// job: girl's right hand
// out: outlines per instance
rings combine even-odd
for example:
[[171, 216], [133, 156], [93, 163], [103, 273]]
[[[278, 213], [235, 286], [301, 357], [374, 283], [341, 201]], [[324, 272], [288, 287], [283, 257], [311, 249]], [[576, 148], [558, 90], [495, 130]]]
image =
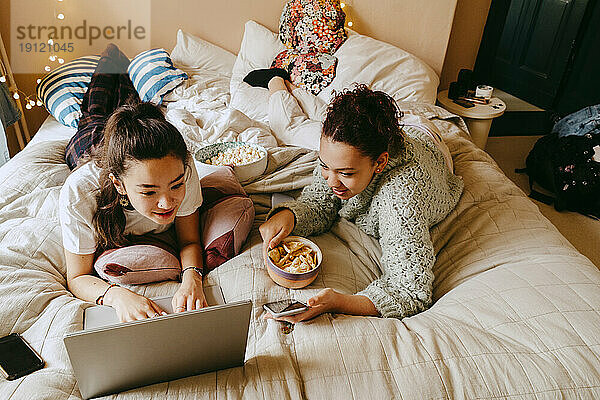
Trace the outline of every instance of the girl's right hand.
[[125, 322], [144, 319], [154, 317], [161, 315], [167, 315], [167, 313], [151, 300], [143, 296], [137, 294], [125, 288], [116, 286], [118, 287], [111, 288], [104, 297], [104, 304], [111, 306], [115, 309], [120, 321]]
[[267, 251], [275, 247], [286, 237], [292, 232], [295, 226], [295, 216], [291, 210], [287, 209], [283, 209], [272, 216], [258, 228], [263, 240], [263, 255], [266, 264]]

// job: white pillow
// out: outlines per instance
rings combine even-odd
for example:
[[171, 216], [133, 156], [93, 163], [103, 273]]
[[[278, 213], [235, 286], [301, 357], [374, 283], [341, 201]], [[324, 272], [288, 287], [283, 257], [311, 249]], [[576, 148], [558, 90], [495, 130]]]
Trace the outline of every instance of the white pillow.
[[[365, 84], [374, 90], [380, 90], [389, 94], [397, 101], [411, 101], [435, 104], [439, 82], [439, 78], [433, 69], [414, 55], [394, 46], [347, 29], [348, 38], [334, 54], [338, 59], [335, 78], [331, 84], [319, 93], [318, 97], [329, 104], [333, 90], [339, 91], [356, 82]], [[245, 23], [245, 30], [241, 46], [233, 68], [230, 86], [232, 107], [241, 111], [251, 118], [264, 122], [268, 122], [268, 90], [261, 88], [254, 88], [242, 81], [249, 71], [259, 68], [269, 68], [276, 55], [285, 49], [277, 34], [252, 20]]]
[[268, 89], [253, 87], [242, 81], [250, 71], [261, 68], [269, 68], [274, 58], [286, 48], [279, 39], [277, 34], [251, 20], [246, 23], [243, 37], [237, 57], [234, 64], [230, 83], [231, 107], [239, 110], [251, 118], [261, 122], [268, 122], [268, 102], [269, 96]]
[[238, 54], [233, 67], [231, 83], [231, 94], [233, 94], [248, 72], [260, 68], [269, 68], [272, 62], [277, 55], [286, 48], [278, 38], [278, 34], [259, 24], [251, 20], [245, 23], [244, 33]]
[[339, 91], [355, 82], [363, 83], [372, 89], [383, 91], [390, 95], [397, 101], [411, 101], [435, 104], [439, 82], [439, 78], [432, 68], [415, 56], [410, 53], [392, 45], [355, 32], [348, 29], [348, 38], [338, 49], [334, 54], [338, 59], [335, 78], [331, 84], [321, 91], [318, 95], [322, 100], [329, 102], [333, 90]]
[[222, 48], [179, 29], [177, 33], [177, 42], [171, 54], [171, 59], [175, 64], [186, 72], [193, 74], [195, 71], [208, 70], [214, 71], [230, 77], [232, 73], [233, 66], [236, 60], [236, 55]]

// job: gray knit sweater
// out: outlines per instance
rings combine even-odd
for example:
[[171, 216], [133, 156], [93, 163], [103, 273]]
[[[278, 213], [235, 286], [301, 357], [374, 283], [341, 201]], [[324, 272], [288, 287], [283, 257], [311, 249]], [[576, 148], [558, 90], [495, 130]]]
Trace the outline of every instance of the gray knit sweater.
[[364, 191], [347, 200], [341, 200], [335, 196], [322, 176], [320, 165], [313, 172], [313, 183], [305, 188], [297, 200], [279, 204], [268, 216], [283, 208], [288, 208], [295, 214], [296, 222], [293, 234], [302, 236], [317, 235], [328, 231], [336, 220], [341, 217], [353, 222], [363, 231], [379, 240], [382, 250], [382, 276], [374, 281], [358, 294], [368, 297], [382, 316], [401, 318], [413, 315], [428, 308], [432, 301], [433, 274], [432, 269], [435, 257], [429, 229], [446, 217], [456, 205], [462, 193], [463, 181], [447, 169], [441, 152], [427, 134], [418, 129], [405, 127], [406, 147], [400, 155], [390, 160], [382, 173], [375, 175], [372, 181]]

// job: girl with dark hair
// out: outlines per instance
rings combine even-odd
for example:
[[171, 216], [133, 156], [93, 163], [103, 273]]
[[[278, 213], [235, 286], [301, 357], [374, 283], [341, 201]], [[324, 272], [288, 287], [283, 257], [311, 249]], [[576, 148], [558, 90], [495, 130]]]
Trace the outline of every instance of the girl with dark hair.
[[317, 235], [328, 231], [339, 217], [352, 221], [364, 232], [378, 239], [382, 250], [382, 275], [360, 292], [353, 295], [341, 294], [329, 288], [324, 289], [308, 301], [309, 309], [301, 314], [281, 319], [294, 323], [328, 312], [401, 318], [415, 314], [428, 308], [432, 303], [433, 267], [435, 256], [429, 229], [447, 216], [457, 203], [462, 193], [463, 183], [445, 160], [444, 152], [429, 133], [417, 128], [400, 126], [401, 114], [391, 96], [379, 91], [372, 91], [362, 84], [335, 96], [328, 108], [320, 139], [319, 163], [313, 175], [313, 183], [305, 188], [297, 200], [280, 204], [268, 214], [267, 221], [259, 227], [264, 243], [264, 255], [291, 233], [302, 236]]
[[60, 192], [59, 211], [66, 261], [68, 289], [78, 298], [114, 307], [120, 320], [127, 321], [157, 316], [165, 313], [156, 303], [121, 286], [108, 283], [93, 274], [95, 260], [104, 252], [142, 243], [147, 239], [179, 257], [182, 267], [181, 284], [173, 298], [173, 311], [178, 312], [201, 308], [207, 305], [202, 288], [202, 249], [200, 241], [198, 208], [202, 202], [199, 178], [182, 136], [174, 126], [167, 122], [159, 108], [149, 103], [141, 103], [126, 72], [129, 61], [114, 45], [109, 45], [102, 55], [83, 102], [83, 115], [77, 132], [66, 148], [66, 158], [70, 167], [76, 168], [66, 180]]

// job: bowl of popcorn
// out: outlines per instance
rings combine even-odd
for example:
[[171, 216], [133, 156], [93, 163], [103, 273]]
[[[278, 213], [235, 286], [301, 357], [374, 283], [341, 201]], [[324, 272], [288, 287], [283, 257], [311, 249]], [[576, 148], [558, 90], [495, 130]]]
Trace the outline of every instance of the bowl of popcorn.
[[267, 152], [265, 148], [257, 144], [242, 142], [223, 142], [209, 145], [198, 150], [195, 155], [195, 159], [201, 163], [216, 166], [231, 166], [237, 178], [241, 183], [257, 177], [263, 174], [267, 166]]
[[313, 242], [305, 238], [297, 236], [288, 236], [282, 240], [280, 244], [274, 248], [269, 250], [267, 254], [267, 271], [272, 280], [279, 285], [287, 288], [298, 289], [307, 286], [315, 280], [319, 272], [322, 259], [322, 253], [319, 247]]

